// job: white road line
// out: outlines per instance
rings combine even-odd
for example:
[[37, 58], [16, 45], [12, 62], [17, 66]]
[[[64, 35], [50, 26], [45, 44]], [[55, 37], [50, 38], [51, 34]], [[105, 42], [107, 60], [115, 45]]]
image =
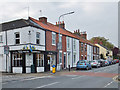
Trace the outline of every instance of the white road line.
[[77, 79], [82, 77], [86, 77], [84, 76], [78, 76], [80, 77], [71, 78], [73, 79]]
[[23, 81], [28, 80], [33, 80], [43, 78], [53, 77], [51, 76], [43, 76], [41, 77], [36, 77], [25, 79], [19, 81]]
[[[37, 89], [38, 88], [42, 88], [48, 86], [50, 86], [61, 82], [55, 82], [50, 84], [49, 84], [38, 87], [35, 88]], [[34, 90], [36, 89], [32, 89], [30, 90]]]
[[105, 88], [114, 82], [113, 80], [112, 82], [111, 82], [104, 86], [104, 88]]
[[[10, 83], [14, 83], [18, 81], [22, 81], [33, 80], [41, 78], [46, 78], [51, 77], [53, 76], [44, 76], [40, 77], [33, 77], [25, 79], [24, 78], [21, 80], [9, 81], [11, 82]], [[4, 82], [1, 84], [7, 84], [8, 82]]]

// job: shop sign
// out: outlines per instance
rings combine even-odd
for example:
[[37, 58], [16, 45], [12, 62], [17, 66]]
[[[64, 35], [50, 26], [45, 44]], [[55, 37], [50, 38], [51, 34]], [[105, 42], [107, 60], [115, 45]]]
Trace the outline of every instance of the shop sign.
[[23, 50], [30, 50], [32, 52], [34, 52], [32, 51], [36, 49], [34, 45], [27, 45], [23, 47]]

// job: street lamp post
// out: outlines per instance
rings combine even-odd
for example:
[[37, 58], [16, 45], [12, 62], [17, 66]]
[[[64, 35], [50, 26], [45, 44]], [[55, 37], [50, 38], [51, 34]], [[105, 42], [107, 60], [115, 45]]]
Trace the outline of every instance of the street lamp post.
[[[59, 38], [58, 47], [59, 59], [60, 60], [60, 52], [59, 54], [60, 46], [60, 19], [61, 17], [69, 14], [73, 14], [75, 12], [68, 12], [70, 13], [66, 13], [59, 16], [59, 23], [58, 21], [59, 27]], [[59, 62], [58, 64], [60, 64], [60, 61]]]

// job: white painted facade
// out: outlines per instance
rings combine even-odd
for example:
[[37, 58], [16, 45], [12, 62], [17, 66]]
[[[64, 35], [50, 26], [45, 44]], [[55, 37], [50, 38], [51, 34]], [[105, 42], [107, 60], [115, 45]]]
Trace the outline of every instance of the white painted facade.
[[[67, 67], [68, 69], [70, 64], [70, 67], [76, 67], [77, 60], [78, 62], [79, 60], [79, 40], [74, 38], [68, 37], [67, 35], [66, 39], [66, 43], [67, 47], [66, 45], [67, 49]], [[75, 41], [75, 49], [73, 44], [74, 43], [74, 39]], [[75, 61], [74, 58], [74, 53], [75, 55]], [[69, 42], [69, 46], [68, 44]]]
[[[45, 31], [40, 29], [35, 28], [35, 27], [28, 26], [26, 27], [20, 28], [9, 30], [7, 32], [7, 44], [9, 47], [10, 51], [18, 50], [22, 50], [24, 46], [28, 45], [27, 46], [29, 47], [30, 43], [29, 45], [30, 42], [32, 46], [33, 44], [35, 48], [35, 50], [45, 51]], [[0, 62], [2, 62], [1, 68], [0, 71], [4, 71], [2, 72], [6, 71], [6, 55], [4, 53], [4, 45], [6, 45], [6, 36], [5, 31], [1, 31], [3, 32], [0, 32], [0, 36], [1, 34], [3, 38], [3, 42], [1, 43], [0, 44]], [[30, 66], [26, 68], [26, 73], [30, 73], [31, 72], [31, 68], [30, 67], [33, 63], [33, 54], [32, 52], [30, 56], [29, 53], [27, 53], [25, 54], [26, 60], [26, 65]], [[20, 44], [18, 45], [15, 44], [15, 33], [18, 32], [20, 33]], [[11, 59], [10, 54], [10, 52], [8, 57], [7, 55], [8, 60], [7, 58], [8, 62], [7, 60], [7, 72], [10, 72], [11, 65], [10, 64]], [[23, 67], [13, 67], [13, 73], [22, 73], [22, 69], [21, 68]], [[40, 33], [40, 43], [38, 46], [36, 43], [36, 34], [37, 32]], [[43, 70], [44, 72], [43, 67], [39, 68], [37, 68], [37, 71], [40, 72], [42, 71], [43, 73]], [[29, 36], [29, 30], [31, 34]]]
[[93, 59], [93, 46], [88, 44], [87, 45], [87, 60], [92, 61]]

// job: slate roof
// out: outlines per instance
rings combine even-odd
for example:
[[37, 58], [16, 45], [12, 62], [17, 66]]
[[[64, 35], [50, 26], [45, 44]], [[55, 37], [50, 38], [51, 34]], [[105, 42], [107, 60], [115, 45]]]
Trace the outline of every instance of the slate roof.
[[39, 28], [41, 28], [37, 26], [29, 20], [23, 19], [17, 19], [19, 20], [15, 20], [13, 21], [7, 22], [0, 24], [0, 25], [2, 28], [0, 31], [1, 33], [1, 31], [5, 31], [8, 30], [6, 31], [10, 30], [24, 27], [29, 26], [33, 26]]

